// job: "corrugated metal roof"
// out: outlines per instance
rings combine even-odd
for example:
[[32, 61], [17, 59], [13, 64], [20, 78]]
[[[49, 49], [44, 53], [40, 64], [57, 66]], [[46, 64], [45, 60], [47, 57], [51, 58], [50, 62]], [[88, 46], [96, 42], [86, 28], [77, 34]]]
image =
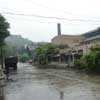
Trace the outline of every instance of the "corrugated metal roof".
[[90, 41], [98, 39], [100, 39], [100, 35], [96, 35], [98, 36], [94, 36], [90, 38], [88, 38], [85, 40], [83, 41], [87, 42], [85, 41]]

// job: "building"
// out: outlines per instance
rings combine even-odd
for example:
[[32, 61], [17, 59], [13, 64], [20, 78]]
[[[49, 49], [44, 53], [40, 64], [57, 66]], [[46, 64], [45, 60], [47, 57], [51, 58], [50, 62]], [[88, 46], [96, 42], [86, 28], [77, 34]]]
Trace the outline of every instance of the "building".
[[73, 47], [78, 45], [84, 41], [85, 37], [82, 35], [62, 35], [61, 32], [61, 27], [59, 23], [58, 22], [57, 28], [58, 32], [57, 36], [56, 36], [52, 39], [52, 43], [56, 45], [62, 45], [66, 46], [67, 45], [69, 47]]
[[60, 24], [57, 25], [58, 35], [56, 36], [52, 39], [52, 43], [56, 45], [62, 45], [68, 48], [69, 47], [71, 49], [75, 49], [75, 50], [79, 49], [83, 49], [85, 52], [85, 49], [87, 49], [91, 47], [92, 45], [96, 44], [100, 44], [100, 28], [95, 29], [95, 30], [84, 33], [81, 35], [62, 35], [61, 33], [61, 29]]
[[[64, 46], [64, 48], [60, 50], [60, 53], [68, 53], [69, 51], [73, 50], [73, 51], [78, 49], [82, 49], [82, 47], [80, 47], [83, 42], [85, 40], [85, 36], [84, 35], [63, 35], [61, 34], [61, 27], [60, 27], [60, 24], [57, 25], [58, 35], [53, 38], [52, 41], [53, 44], [55, 44], [55, 45], [63, 45]], [[80, 47], [80, 48], [79, 47]]]
[[92, 31], [90, 31], [88, 32], [83, 34], [83, 35], [85, 38], [84, 43], [91, 44], [97, 44], [95, 43], [99, 44], [98, 43], [100, 44], [100, 28], [98, 28]]
[[59, 36], [60, 35], [56, 36], [52, 39], [52, 43], [56, 45], [62, 45], [67, 46], [71, 48], [77, 46], [84, 41], [84, 36], [76, 35], [63, 35]]
[[[78, 56], [79, 56], [79, 57], [88, 53], [89, 53], [91, 47], [95, 44], [100, 44], [100, 28], [97, 29], [83, 34], [81, 35], [62, 35], [61, 33], [61, 29], [60, 24], [57, 25], [58, 35], [56, 36], [52, 39], [52, 43], [56, 45], [62, 45], [65, 47], [62, 49], [60, 49], [59, 56], [60, 54], [59, 58], [62, 59], [60, 58], [68, 58], [66, 59], [74, 62], [74, 58]], [[61, 61], [60, 59], [59, 61]], [[63, 54], [63, 57], [62, 56]]]

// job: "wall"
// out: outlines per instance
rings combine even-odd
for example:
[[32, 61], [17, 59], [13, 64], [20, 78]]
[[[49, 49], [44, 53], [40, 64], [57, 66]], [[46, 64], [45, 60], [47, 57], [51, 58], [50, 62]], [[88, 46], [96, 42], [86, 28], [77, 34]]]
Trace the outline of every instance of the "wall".
[[84, 37], [82, 36], [78, 36], [64, 35], [60, 35], [62, 36], [57, 36], [52, 39], [52, 43], [56, 45], [68, 45], [69, 47], [73, 47], [80, 44], [84, 39]]

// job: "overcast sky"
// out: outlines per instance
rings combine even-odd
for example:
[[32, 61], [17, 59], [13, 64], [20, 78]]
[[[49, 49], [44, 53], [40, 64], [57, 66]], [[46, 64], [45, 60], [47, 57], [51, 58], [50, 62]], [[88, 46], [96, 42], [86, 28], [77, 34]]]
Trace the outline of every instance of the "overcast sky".
[[[36, 42], [39, 41], [50, 41], [56, 34], [57, 36], [57, 24], [58, 22], [62, 24], [61, 25], [62, 34], [72, 34], [76, 35], [81, 34], [88, 31], [98, 28], [100, 24], [100, 0], [0, 0], [0, 13], [4, 15], [7, 20], [10, 24], [10, 30], [11, 34], [17, 34]], [[19, 14], [24, 14], [25, 16], [17, 15], [11, 15], [8, 13]], [[50, 17], [52, 18], [47, 18], [37, 17], [33, 15], [35, 15], [46, 17]], [[27, 16], [25, 15], [31, 15], [33, 16]]]

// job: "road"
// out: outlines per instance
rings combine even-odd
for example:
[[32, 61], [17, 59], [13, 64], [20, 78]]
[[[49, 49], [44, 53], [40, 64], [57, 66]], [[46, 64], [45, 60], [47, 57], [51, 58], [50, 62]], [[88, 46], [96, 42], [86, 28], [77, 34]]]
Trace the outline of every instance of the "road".
[[65, 69], [67, 70], [61, 69], [38, 69], [35, 67], [27, 63], [19, 63], [18, 65], [18, 69], [17, 73], [12, 73], [12, 75], [10, 75], [10, 78], [11, 80], [7, 82], [7, 84], [5, 88], [5, 100], [100, 100], [100, 76], [98, 75], [87, 75], [71, 69]]

